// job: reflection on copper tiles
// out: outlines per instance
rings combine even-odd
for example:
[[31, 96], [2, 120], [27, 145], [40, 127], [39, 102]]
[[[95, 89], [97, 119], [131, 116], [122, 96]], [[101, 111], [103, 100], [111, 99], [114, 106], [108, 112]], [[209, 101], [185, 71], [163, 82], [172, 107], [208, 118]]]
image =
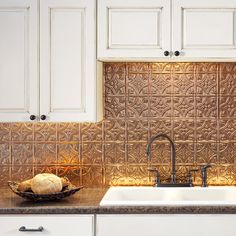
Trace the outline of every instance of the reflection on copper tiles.
[[[114, 185], [152, 185], [154, 175], [147, 172], [146, 148], [147, 140], [152, 136], [158, 133], [165, 133], [172, 137], [176, 143], [177, 159], [177, 174], [180, 181], [189, 169], [210, 162], [216, 164], [209, 171], [209, 183], [213, 185], [221, 184], [232, 185], [236, 184], [236, 120], [236, 63], [104, 63], [104, 75], [105, 117], [103, 121], [95, 124], [89, 123], [0, 123], [0, 170], [1, 184], [5, 185], [8, 179], [21, 180], [42, 172], [50, 172], [70, 178], [73, 183], [89, 186]], [[152, 151], [152, 164], [159, 169], [162, 179], [168, 180], [170, 170], [170, 148], [168, 142], [161, 141], [153, 144]], [[201, 184], [200, 171], [195, 176], [195, 184]]]

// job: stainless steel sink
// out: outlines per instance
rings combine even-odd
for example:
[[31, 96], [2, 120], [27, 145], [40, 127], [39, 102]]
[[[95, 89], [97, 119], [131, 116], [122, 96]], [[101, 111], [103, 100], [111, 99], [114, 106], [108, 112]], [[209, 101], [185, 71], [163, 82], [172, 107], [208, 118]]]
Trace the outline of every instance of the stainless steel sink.
[[111, 187], [107, 192], [100, 203], [101, 206], [143, 206], [152, 205], [156, 206], [163, 205], [236, 205], [236, 187], [225, 187], [213, 187], [203, 188], [199, 187], [187, 188], [182, 187], [172, 188], [164, 187], [160, 188], [156, 187]]

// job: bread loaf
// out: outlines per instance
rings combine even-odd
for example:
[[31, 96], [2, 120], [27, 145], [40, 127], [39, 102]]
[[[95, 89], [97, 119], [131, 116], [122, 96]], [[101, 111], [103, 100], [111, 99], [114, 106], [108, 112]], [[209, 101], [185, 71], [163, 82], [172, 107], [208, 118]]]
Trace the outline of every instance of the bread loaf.
[[66, 187], [70, 185], [70, 180], [69, 182], [68, 178], [64, 177], [61, 177], [62, 187]]
[[24, 181], [20, 183], [19, 184], [17, 190], [22, 192], [31, 191], [31, 185], [32, 179], [30, 179], [25, 181]]
[[37, 194], [50, 194], [60, 192], [62, 189], [62, 183], [61, 178], [53, 174], [43, 173], [44, 174], [39, 174], [37, 175], [32, 179], [31, 186], [32, 191]]

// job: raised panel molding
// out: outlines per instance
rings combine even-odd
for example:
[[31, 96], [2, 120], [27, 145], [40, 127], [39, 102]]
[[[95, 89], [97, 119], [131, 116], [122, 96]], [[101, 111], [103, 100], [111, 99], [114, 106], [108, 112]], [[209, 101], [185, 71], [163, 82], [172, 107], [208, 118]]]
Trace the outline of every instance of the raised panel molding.
[[[69, 111], [85, 112], [85, 108], [84, 99], [86, 95], [85, 92], [85, 79], [86, 79], [84, 58], [86, 58], [85, 39], [86, 41], [85, 32], [85, 18], [86, 8], [50, 8], [50, 62], [51, 66], [50, 87], [50, 112], [64, 112]], [[67, 96], [60, 96], [63, 94]]]
[[[152, 8], [148, 9], [138, 8], [108, 8], [108, 14], [109, 18], [108, 27], [108, 40], [109, 44], [108, 47], [109, 49], [116, 48], [137, 48], [135, 49], [144, 48], [161, 48], [161, 37], [162, 8], [158, 8], [154, 9]], [[120, 23], [123, 21], [123, 24]], [[119, 26], [122, 25], [122, 27]]]
[[[0, 41], [0, 64], [3, 65], [0, 71], [1, 78], [4, 78], [4, 83], [1, 83], [0, 89], [0, 93], [2, 97], [7, 99], [0, 99], [0, 112], [28, 112], [28, 93], [29, 73], [28, 75], [29, 67], [28, 63], [29, 57], [29, 46], [28, 42], [29, 38], [29, 31], [28, 27], [29, 21], [28, 15], [29, 8], [10, 8], [6, 9], [2, 8], [0, 10], [0, 30], [1, 34]], [[13, 98], [8, 96], [10, 95], [9, 91], [11, 91], [16, 95], [18, 99]]]
[[183, 48], [205, 48], [209, 49], [222, 48], [231, 48], [235, 49], [235, 9], [214, 9], [204, 8], [200, 9], [194, 8], [182, 8], [183, 22], [182, 28], [183, 30]]

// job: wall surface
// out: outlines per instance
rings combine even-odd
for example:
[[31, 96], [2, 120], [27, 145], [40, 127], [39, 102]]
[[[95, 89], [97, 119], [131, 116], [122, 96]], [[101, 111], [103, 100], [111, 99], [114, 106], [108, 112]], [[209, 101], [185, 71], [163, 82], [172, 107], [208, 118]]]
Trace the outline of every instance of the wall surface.
[[[232, 185], [236, 184], [236, 119], [236, 63], [104, 63], [105, 87], [105, 118], [102, 122], [94, 124], [80, 123], [0, 123], [0, 184], [5, 185], [8, 180], [21, 180], [29, 178], [40, 172], [51, 172], [69, 177], [73, 183], [93, 186], [127, 184], [131, 185], [152, 184], [153, 180], [153, 175], [147, 171], [146, 149], [147, 141], [150, 137], [159, 133], [165, 133], [171, 136], [175, 141], [177, 150], [178, 178], [182, 179], [190, 168], [199, 166], [209, 162], [216, 164], [209, 171], [209, 184], [223, 184]], [[160, 170], [162, 179], [168, 179], [170, 168], [170, 149], [168, 143], [161, 141], [153, 145], [152, 164]], [[196, 183], [200, 184], [199, 172], [196, 177]]]

